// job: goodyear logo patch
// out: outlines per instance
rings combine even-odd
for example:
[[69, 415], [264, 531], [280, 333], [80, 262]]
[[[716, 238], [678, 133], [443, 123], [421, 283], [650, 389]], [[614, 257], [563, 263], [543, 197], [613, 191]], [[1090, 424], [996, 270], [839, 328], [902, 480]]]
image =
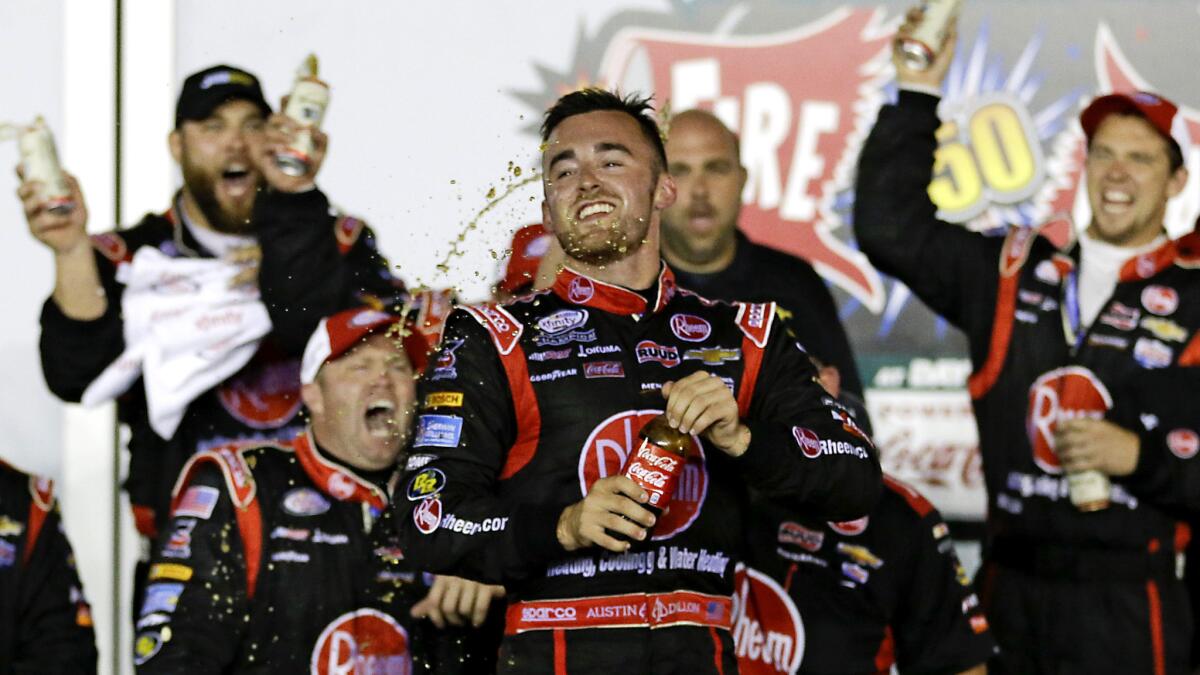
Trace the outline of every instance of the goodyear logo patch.
[[446, 484], [446, 477], [441, 470], [434, 468], [426, 468], [418, 473], [410, 480], [407, 491], [407, 498], [411, 501], [416, 501], [437, 495]]

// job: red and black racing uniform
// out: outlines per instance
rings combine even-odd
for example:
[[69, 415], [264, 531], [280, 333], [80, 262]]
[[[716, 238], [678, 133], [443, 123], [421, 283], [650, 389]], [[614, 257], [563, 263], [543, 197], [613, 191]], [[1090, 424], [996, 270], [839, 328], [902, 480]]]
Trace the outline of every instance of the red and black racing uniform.
[[[170, 492], [182, 466], [194, 452], [233, 442], [289, 438], [300, 430], [299, 362], [306, 342], [321, 318], [356, 304], [379, 301], [391, 306], [404, 292], [404, 285], [390, 274], [387, 262], [377, 251], [372, 233], [360, 219], [333, 214], [325, 194], [316, 189], [296, 194], [260, 192], [253, 214], [254, 233], [262, 252], [258, 286], [272, 322], [272, 332], [261, 341], [259, 351], [243, 369], [192, 402], [172, 439], [162, 439], [149, 427], [143, 383], [137, 380], [118, 401], [119, 418], [131, 429], [129, 477], [126, 481], [139, 531], [152, 538], [165, 515]], [[91, 321], [73, 320], [64, 315], [51, 297], [42, 310], [40, 350], [44, 376], [51, 391], [65, 401], [79, 401], [87, 386], [125, 350], [121, 304], [123, 289], [118, 273], [142, 246], [155, 247], [172, 258], [213, 258], [181, 220], [177, 198], [175, 207], [163, 214], [149, 214], [133, 228], [92, 236], [96, 258], [108, 305], [103, 316]]]
[[[729, 629], [733, 568], [739, 554], [748, 488], [781, 498], [822, 517], [849, 519], [866, 513], [879, 494], [880, 472], [874, 448], [815, 382], [813, 365], [777, 321], [773, 304], [720, 304], [676, 288], [672, 272], [664, 266], [655, 285], [642, 294], [563, 270], [552, 289], [508, 303], [467, 308], [450, 315], [439, 358], [431, 362], [419, 389], [423, 407], [409, 457], [408, 500], [397, 500], [398, 524], [409, 559], [420, 568], [506, 585], [510, 602], [499, 662], [502, 672], [541, 673], [673, 673], [736, 672]], [[636, 443], [638, 429], [662, 411], [661, 385], [702, 369], [722, 378], [735, 394], [742, 418], [753, 434], [749, 449], [737, 460], [697, 440], [668, 510], [660, 517], [651, 540], [619, 555], [593, 547], [567, 554], [558, 542], [555, 529], [563, 508], [581, 499], [599, 477], [617, 474]]]
[[0, 673], [23, 675], [51, 673], [70, 675], [96, 673], [97, 654], [90, 610], [82, 591], [71, 547], [63, 532], [51, 481], [27, 475], [0, 461]]
[[[1078, 245], [1061, 250], [1031, 228], [1011, 228], [1005, 237], [988, 237], [938, 220], [926, 190], [933, 172], [938, 98], [902, 90], [898, 104], [885, 106], [864, 148], [859, 166], [854, 222], [859, 245], [878, 269], [903, 281], [924, 302], [967, 334], [974, 371], [968, 383], [978, 427], [989, 500], [985, 562], [980, 588], [1001, 653], [1003, 673], [1173, 673], [1185, 670], [1192, 623], [1176, 563], [1190, 536], [1182, 518], [1200, 506], [1197, 402], [1200, 396], [1200, 237], [1192, 233], [1127, 262], [1111, 296], [1091, 327], [1081, 328], [1077, 308]], [[1140, 452], [1134, 473], [1114, 479], [1110, 507], [1083, 513], [1069, 502], [1067, 483], [1051, 445], [1055, 421], [1080, 416], [1105, 419], [1139, 435]]]
[[388, 502], [396, 471], [360, 472], [341, 464], [319, 449], [307, 430], [287, 444], [246, 447], [223, 446], [196, 454], [186, 467], [174, 495], [172, 514], [154, 549], [148, 584], [136, 623], [135, 660], [139, 673], [421, 673], [462, 672], [461, 654], [437, 651], [453, 647], [439, 643], [430, 623], [410, 618], [410, 607], [429, 591], [420, 573], [409, 565], [397, 541]]
[[[953, 548], [949, 529], [931, 503], [911, 487], [885, 475], [883, 496], [867, 516], [853, 521], [834, 522], [808, 517], [785, 508], [765, 506], [748, 529], [750, 552], [747, 564], [773, 578], [792, 601], [798, 613], [804, 634], [792, 644], [803, 644], [797, 672], [803, 675], [888, 674], [894, 665], [900, 673], [940, 673], [955, 675], [987, 661], [996, 650], [981, 605]], [[787, 625], [771, 625], [780, 618], [760, 616], [761, 632], [773, 630], [786, 635]], [[755, 660], [741, 644], [745, 631], [736, 632], [740, 658]], [[763, 649], [757, 656], [760, 661], [776, 655]]]

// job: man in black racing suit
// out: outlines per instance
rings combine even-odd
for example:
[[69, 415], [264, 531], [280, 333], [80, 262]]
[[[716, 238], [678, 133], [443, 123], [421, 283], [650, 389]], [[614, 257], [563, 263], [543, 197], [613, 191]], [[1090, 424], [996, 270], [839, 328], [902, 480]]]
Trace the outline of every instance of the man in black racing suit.
[[[506, 585], [510, 602], [499, 666], [503, 673], [737, 672], [729, 630], [733, 567], [749, 488], [785, 499], [814, 514], [839, 520], [860, 516], [872, 506], [880, 489], [880, 472], [874, 448], [814, 380], [815, 370], [776, 317], [773, 304], [714, 303], [680, 289], [658, 255], [659, 216], [675, 197], [660, 138], [645, 101], [593, 89], [566, 95], [549, 111], [544, 124], [544, 220], [559, 239], [568, 258], [552, 289], [505, 304], [469, 307], [450, 316], [440, 353], [420, 384], [422, 411], [411, 447], [406, 500], [397, 500], [398, 524], [408, 558], [420, 567]], [[619, 473], [641, 427], [664, 410], [672, 427], [693, 435], [692, 451], [668, 509], [655, 520], [638, 485]]]

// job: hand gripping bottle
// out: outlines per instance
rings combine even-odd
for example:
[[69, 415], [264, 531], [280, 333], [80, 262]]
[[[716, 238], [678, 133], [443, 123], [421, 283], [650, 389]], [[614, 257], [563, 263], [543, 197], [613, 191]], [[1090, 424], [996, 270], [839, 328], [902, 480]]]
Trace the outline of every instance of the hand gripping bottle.
[[32, 125], [24, 128], [20, 133], [18, 141], [24, 181], [40, 181], [39, 196], [50, 212], [57, 214], [69, 213], [75, 205], [70, 196], [70, 190], [60, 166], [53, 137], [43, 118], [39, 115]]
[[961, 0], [926, 0], [922, 5], [923, 18], [920, 24], [916, 26], [909, 36], [899, 39], [896, 46], [906, 66], [914, 70], [927, 70], [945, 45], [948, 27], [959, 11]]
[[276, 155], [275, 161], [280, 170], [290, 176], [302, 176], [308, 171], [314, 149], [311, 129], [320, 127], [330, 98], [329, 86], [317, 78], [318, 62], [315, 54], [310, 54], [297, 72], [297, 77], [288, 99], [284, 114], [302, 126], [296, 133], [291, 143]]
[[664, 414], [660, 414], [645, 425], [639, 433], [641, 442], [627, 459], [620, 473], [635, 482], [649, 494], [649, 500], [644, 506], [655, 514], [656, 520], [667, 509], [679, 478], [683, 473], [692, 440], [690, 436], [670, 427]]

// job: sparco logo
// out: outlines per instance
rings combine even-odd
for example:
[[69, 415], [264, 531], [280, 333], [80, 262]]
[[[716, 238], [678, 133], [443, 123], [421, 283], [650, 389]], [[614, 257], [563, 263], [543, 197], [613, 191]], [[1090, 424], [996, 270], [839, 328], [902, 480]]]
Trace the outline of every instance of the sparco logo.
[[408, 643], [409, 639], [405, 630], [391, 617], [377, 610], [366, 608], [344, 614], [333, 621], [323, 630], [316, 642], [310, 661], [310, 672], [315, 675], [371, 675], [381, 673], [400, 675], [412, 675], [412, 666]]
[[577, 610], [573, 607], [523, 607], [521, 615], [522, 621], [531, 622], [566, 622], [575, 621], [577, 617]]
[[759, 675], [770, 673], [795, 673], [801, 664], [805, 648], [805, 634], [802, 621], [792, 600], [774, 580], [756, 570], [739, 565], [735, 572], [735, 592], [733, 600], [733, 637], [739, 672], [744, 674]]
[[701, 342], [708, 338], [712, 329], [708, 321], [700, 317], [687, 314], [675, 314], [670, 321], [671, 330], [680, 339], [692, 342]]
[[673, 346], [665, 346], [649, 340], [643, 340], [636, 345], [635, 352], [638, 363], [656, 362], [666, 367], [677, 367], [681, 362], [678, 349]]
[[1063, 471], [1055, 451], [1054, 435], [1059, 422], [1076, 418], [1101, 419], [1112, 406], [1112, 398], [1102, 382], [1088, 369], [1076, 365], [1049, 371], [1038, 378], [1030, 388], [1027, 421], [1027, 431], [1032, 448], [1034, 460], [1038, 467], [1049, 474], [1061, 474]]
[[[597, 425], [585, 442], [579, 459], [578, 472], [581, 494], [586, 496], [595, 480], [612, 475], [620, 475], [622, 468], [641, 443], [638, 433], [642, 427], [662, 411], [656, 410], [640, 410], [617, 413]], [[668, 538], [686, 530], [699, 514], [707, 494], [708, 478], [703, 445], [693, 436], [692, 445], [671, 497], [670, 509], [661, 515], [652, 535], [655, 540]]]

